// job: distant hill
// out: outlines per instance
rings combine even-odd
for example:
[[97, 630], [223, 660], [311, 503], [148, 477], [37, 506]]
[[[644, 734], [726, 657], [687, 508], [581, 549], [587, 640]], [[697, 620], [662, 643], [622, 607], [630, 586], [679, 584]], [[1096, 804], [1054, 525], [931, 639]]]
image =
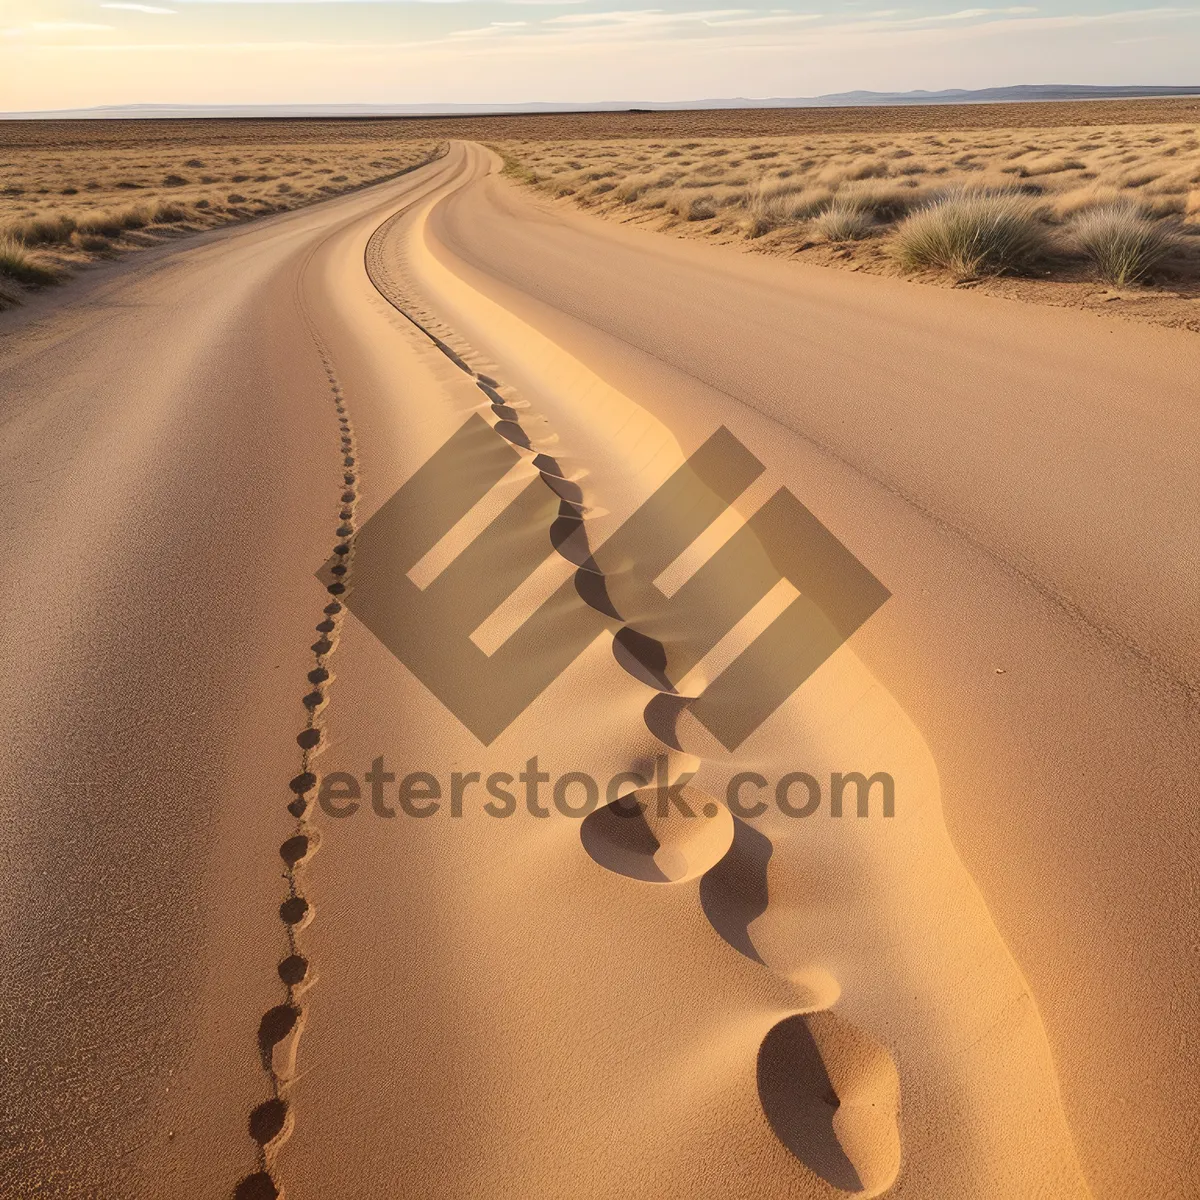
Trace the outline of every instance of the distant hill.
[[446, 116], [500, 114], [778, 108], [883, 106], [945, 104], [972, 104], [1153, 98], [1200, 95], [1200, 86], [1108, 86], [1051, 84], [1047, 85], [1022, 85], [973, 90], [955, 89], [894, 93], [863, 90], [801, 98], [736, 98], [670, 102], [622, 101], [587, 103], [534, 102], [510, 104], [350, 104], [207, 105], [138, 104], [49, 111], [0, 113], [0, 119], [115, 119], [212, 118]]

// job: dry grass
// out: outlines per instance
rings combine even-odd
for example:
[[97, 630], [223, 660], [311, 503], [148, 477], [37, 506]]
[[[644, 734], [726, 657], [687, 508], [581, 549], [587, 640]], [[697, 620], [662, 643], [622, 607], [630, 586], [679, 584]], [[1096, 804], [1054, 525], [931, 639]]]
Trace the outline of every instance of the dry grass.
[[874, 223], [868, 212], [854, 205], [838, 200], [816, 216], [810, 224], [810, 229], [815, 235], [831, 242], [843, 242], [856, 240], [869, 236], [874, 228]]
[[10, 236], [0, 234], [0, 274], [19, 283], [38, 286], [56, 282], [59, 277], [57, 273], [36, 260], [24, 243]]
[[[101, 137], [78, 145], [64, 123], [46, 122], [21, 144], [10, 126], [0, 126], [0, 258], [0, 275], [34, 287], [98, 256], [109, 256], [156, 243], [166, 237], [303, 206], [387, 179], [431, 158], [440, 144], [428, 138], [405, 139], [401, 128], [390, 145], [367, 139], [260, 144], [197, 140], [194, 134], [214, 131], [180, 129], [171, 144], [139, 143], [100, 147]], [[119, 122], [128, 140], [141, 123]]]
[[1126, 203], [1094, 208], [1083, 213], [1073, 224], [1074, 235], [1083, 251], [1093, 262], [1101, 277], [1119, 286], [1127, 286], [1141, 282], [1174, 248], [1175, 239], [1162, 222], [1157, 222], [1143, 215], [1134, 205]]
[[935, 268], [947, 270], [958, 279], [1026, 270], [1045, 257], [1050, 246], [1046, 228], [1036, 207], [1025, 196], [1010, 192], [972, 192], [964, 190], [944, 196], [909, 216], [897, 227], [892, 248], [898, 260], [910, 269]]
[[[973, 131], [949, 128], [893, 132], [887, 128], [896, 110], [881, 112], [876, 130], [783, 137], [682, 137], [497, 142], [511, 175], [532, 187], [602, 215], [725, 241], [753, 240], [754, 245], [791, 253], [811, 245], [845, 245], [865, 238], [876, 256], [866, 264], [884, 270], [886, 261], [912, 270], [943, 271], [956, 278], [1047, 268], [1054, 276], [1078, 278], [1081, 271], [1123, 286], [1156, 281], [1156, 273], [1200, 250], [1200, 198], [1200, 125], [1133, 125], [994, 128], [1025, 106], [1000, 105]], [[863, 252], [847, 248], [840, 254], [864, 265]]]

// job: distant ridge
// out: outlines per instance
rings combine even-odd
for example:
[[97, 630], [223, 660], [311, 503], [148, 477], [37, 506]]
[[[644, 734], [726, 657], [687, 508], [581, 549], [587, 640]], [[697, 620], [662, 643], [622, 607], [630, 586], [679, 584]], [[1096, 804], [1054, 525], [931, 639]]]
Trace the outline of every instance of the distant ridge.
[[895, 93], [862, 90], [800, 98], [737, 98], [671, 102], [621, 101], [586, 103], [444, 104], [365, 104], [201, 105], [139, 104], [48, 111], [0, 113], [0, 119], [173, 119], [202, 118], [393, 117], [507, 115], [529, 113], [549, 113], [774, 108], [882, 106], [934, 104], [969, 104], [1158, 98], [1200, 95], [1200, 86], [1116, 86], [1051, 84], [998, 87], [974, 90], [952, 89]]

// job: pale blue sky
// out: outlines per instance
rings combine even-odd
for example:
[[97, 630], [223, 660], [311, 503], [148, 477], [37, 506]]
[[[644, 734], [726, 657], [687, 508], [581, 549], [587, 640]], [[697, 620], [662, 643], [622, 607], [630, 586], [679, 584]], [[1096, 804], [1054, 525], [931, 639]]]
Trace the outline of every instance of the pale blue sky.
[[973, 8], [950, 2], [884, 7], [890, 0], [813, 0], [809, 3], [665, 0], [651, 7], [618, 0], [89, 0], [0, 0], [0, 111], [137, 103], [371, 103], [656, 100], [810, 95], [861, 88], [883, 91], [1032, 83], [1200, 84], [1200, 6], [1138, 6], [1125, 0], [1064, 0]]

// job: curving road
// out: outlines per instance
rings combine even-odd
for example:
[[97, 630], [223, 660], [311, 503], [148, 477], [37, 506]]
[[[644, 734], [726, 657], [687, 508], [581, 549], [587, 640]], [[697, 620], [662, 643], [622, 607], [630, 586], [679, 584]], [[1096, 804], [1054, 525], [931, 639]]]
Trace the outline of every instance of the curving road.
[[[775, 1015], [795, 1010], [760, 966], [782, 952], [789, 899], [750, 959], [730, 955], [684, 889], [643, 889], [620, 925], [604, 919], [629, 893], [563, 866], [567, 836], [421, 822], [325, 821], [312, 862], [288, 872], [279, 848], [295, 830], [287, 783], [311, 762], [297, 742], [326, 592], [313, 573], [479, 406], [474, 383], [403, 314], [408, 313], [522, 398], [588, 460], [596, 492], [621, 508], [620, 475], [654, 437], [690, 452], [723, 423], [886, 584], [893, 597], [852, 639], [855, 661], [912, 725], [904, 753], [929, 758], [952, 847], [899, 900], [919, 908], [926, 887], [983, 897], [961, 980], [940, 965], [938, 935], [903, 914], [861, 939], [902, 946], [886, 983], [857, 950], [842, 962], [843, 1011], [899, 1064], [901, 1167], [872, 1143], [854, 1163], [866, 1191], [925, 1197], [1092, 1195], [1185, 1197], [1197, 1172], [1195, 908], [1200, 465], [1200, 343], [1190, 334], [754, 257], [614, 226], [534, 200], [499, 177], [490, 151], [457, 143], [442, 161], [362, 193], [141, 256], [0, 319], [5, 706], [0, 911], [0, 1174], [4, 1195], [203, 1196], [266, 1195], [265, 1167], [291, 1196], [828, 1196], [837, 1172], [782, 1151], [754, 1103], [754, 1052]], [[384, 749], [408, 769], [475, 766], [479, 746], [360, 625], [337, 612], [319, 770], [363, 771]], [[556, 714], [533, 709], [533, 731], [492, 748], [512, 762], [534, 742], [600, 764], [631, 728], [608, 656], [587, 654]], [[610, 430], [571, 387], [584, 378], [628, 407]], [[275, 1093], [291, 1105], [261, 1152], [246, 1127]], [[298, 944], [316, 969], [288, 992], [275, 967]], [[298, 885], [312, 906], [287, 941], [278, 906]], [[300, 1021], [264, 1042], [264, 1019], [292, 1002]], [[1019, 1015], [986, 1017], [988, 992], [1020, 998]]]

